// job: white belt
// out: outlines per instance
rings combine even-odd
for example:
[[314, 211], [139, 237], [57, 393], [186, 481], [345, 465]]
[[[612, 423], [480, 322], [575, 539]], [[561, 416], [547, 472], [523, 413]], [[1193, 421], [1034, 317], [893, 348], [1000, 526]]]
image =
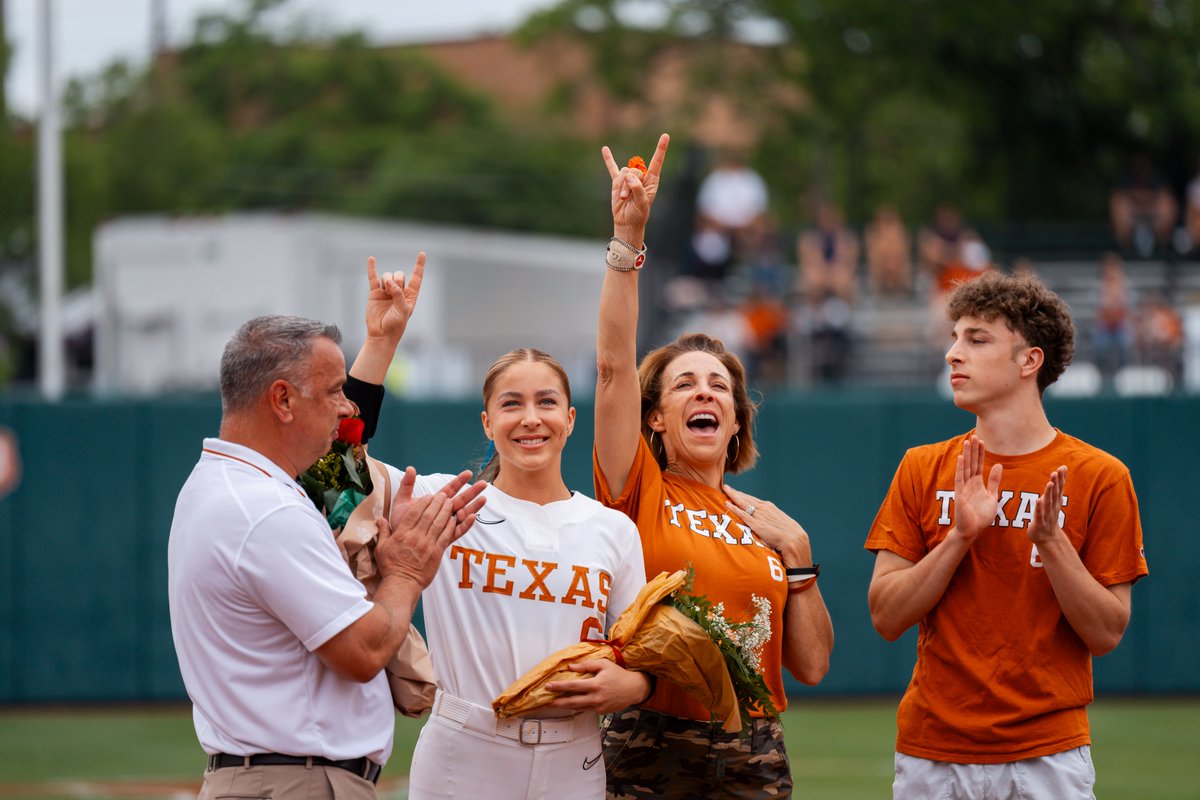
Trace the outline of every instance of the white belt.
[[582, 734], [589, 724], [594, 732], [597, 728], [596, 715], [586, 712], [567, 717], [542, 719], [516, 717], [497, 720], [492, 709], [479, 706], [438, 689], [432, 710], [433, 714], [455, 722], [469, 730], [486, 735], [508, 738], [529, 746], [570, 742]]

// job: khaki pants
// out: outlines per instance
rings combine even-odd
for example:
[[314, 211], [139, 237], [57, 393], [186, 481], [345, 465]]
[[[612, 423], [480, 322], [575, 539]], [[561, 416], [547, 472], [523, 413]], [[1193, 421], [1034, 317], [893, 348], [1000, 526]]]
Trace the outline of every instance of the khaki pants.
[[346, 770], [337, 767], [294, 765], [272, 765], [270, 766], [228, 767], [206, 772], [198, 800], [256, 800], [268, 798], [276, 800], [376, 800], [377, 796], [374, 784]]

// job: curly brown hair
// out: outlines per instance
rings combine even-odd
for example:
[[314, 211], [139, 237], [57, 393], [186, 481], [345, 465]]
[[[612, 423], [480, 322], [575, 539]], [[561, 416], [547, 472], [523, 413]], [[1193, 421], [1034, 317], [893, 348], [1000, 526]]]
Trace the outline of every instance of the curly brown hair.
[[758, 451], [753, 439], [752, 426], [757, 410], [756, 404], [751, 400], [747, 389], [745, 369], [737, 355], [725, 349], [721, 340], [700, 333], [682, 334], [673, 342], [655, 349], [646, 355], [639, 366], [639, 380], [641, 389], [642, 433], [661, 468], [667, 468], [666, 454], [661, 437], [653, 437], [647, 420], [651, 411], [657, 408], [663, 391], [662, 380], [666, 367], [677, 357], [691, 351], [707, 352], [716, 357], [728, 370], [731, 378], [736, 420], [740, 431], [731, 439], [726, 451], [726, 471], [735, 474], [751, 468], [758, 459]]
[[1044, 361], [1036, 378], [1040, 393], [1058, 379], [1071, 361], [1074, 354], [1075, 328], [1070, 310], [1066, 303], [1034, 275], [1014, 276], [997, 271], [990, 271], [957, 287], [950, 296], [946, 314], [953, 323], [963, 317], [975, 317], [988, 321], [1003, 319], [1009, 329], [1021, 335], [1029, 345], [1040, 348], [1044, 354]]

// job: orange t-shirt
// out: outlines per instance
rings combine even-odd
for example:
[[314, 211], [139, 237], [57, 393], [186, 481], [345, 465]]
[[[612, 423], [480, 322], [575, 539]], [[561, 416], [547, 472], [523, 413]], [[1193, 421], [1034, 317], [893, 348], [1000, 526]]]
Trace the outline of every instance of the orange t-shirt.
[[[695, 571], [693, 593], [707, 596], [712, 603], [724, 602], [726, 619], [746, 622], [754, 616], [753, 594], [771, 601], [771, 638], [762, 646], [761, 671], [777, 711], [781, 712], [787, 707], [782, 678], [783, 615], [788, 595], [783, 563], [777, 552], [765, 544], [729, 512], [723, 491], [662, 471], [640, 435], [639, 444], [623, 493], [614, 498], [594, 457], [594, 478], [597, 499], [605, 505], [626, 513], [636, 524], [640, 533], [647, 578], [693, 566]], [[707, 708], [668, 680], [659, 680], [656, 692], [642, 707], [692, 720], [710, 720]]]
[[[1051, 472], [1062, 464], [1068, 466], [1060, 523], [1090, 574], [1103, 586], [1132, 582], [1147, 574], [1137, 502], [1128, 469], [1118, 459], [1058, 430], [1053, 441], [1039, 451], [1019, 456], [986, 455], [985, 476], [995, 462], [1003, 465], [999, 509], [991, 529], [980, 535], [959, 565], [940, 601], [919, 624], [916, 667], [898, 711], [897, 752], [932, 760], [963, 763], [1000, 763], [1048, 755], [1091, 743], [1086, 707], [1094, 699], [1090, 652], [1067, 621], [1025, 529]], [[954, 470], [964, 437], [910, 449], [903, 458], [865, 544], [870, 551], [889, 550], [915, 563], [945, 539], [954, 522]]]

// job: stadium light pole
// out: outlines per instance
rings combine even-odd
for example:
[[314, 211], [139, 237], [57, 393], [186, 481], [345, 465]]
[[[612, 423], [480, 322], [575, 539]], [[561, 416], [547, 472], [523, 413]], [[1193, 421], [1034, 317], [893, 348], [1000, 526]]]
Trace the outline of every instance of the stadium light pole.
[[38, 199], [38, 241], [40, 298], [38, 363], [39, 391], [45, 399], [56, 400], [62, 397], [65, 389], [65, 361], [62, 314], [63, 268], [63, 181], [59, 100], [54, 64], [54, 0], [42, 0], [40, 4], [39, 31], [40, 47], [39, 74], [41, 109], [38, 126], [38, 162], [36, 191]]

